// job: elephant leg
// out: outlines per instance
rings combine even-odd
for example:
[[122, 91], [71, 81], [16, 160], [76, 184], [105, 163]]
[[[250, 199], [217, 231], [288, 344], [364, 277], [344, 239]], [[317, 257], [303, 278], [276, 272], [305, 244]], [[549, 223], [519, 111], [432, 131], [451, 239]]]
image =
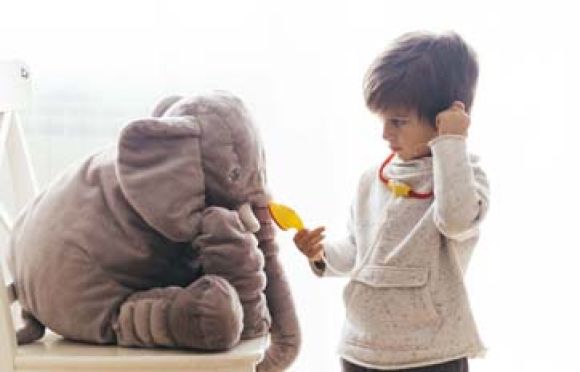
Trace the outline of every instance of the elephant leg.
[[252, 338], [267, 334], [272, 323], [265, 296], [263, 292], [266, 286], [266, 276], [263, 270], [264, 266], [264, 258], [262, 253], [258, 248], [258, 242], [253, 233], [246, 231], [237, 212], [217, 207], [210, 207], [205, 210], [202, 217], [202, 224], [201, 233], [195, 240], [193, 244], [199, 249], [202, 268], [205, 273], [219, 276], [224, 278], [236, 289], [242, 305], [244, 314], [244, 329], [240, 338], [245, 339]]
[[206, 274], [185, 288], [177, 287], [157, 288], [133, 294], [121, 305], [117, 318], [113, 324], [118, 344], [125, 346], [158, 347], [177, 347], [208, 350], [224, 350], [230, 348], [239, 342], [242, 329], [242, 308], [235, 290], [225, 279]]
[[37, 340], [43, 337], [45, 332], [45, 326], [41, 323], [30, 313], [25, 310], [22, 310], [21, 315], [22, 319], [25, 325], [17, 331], [16, 336], [18, 345], [28, 344]]

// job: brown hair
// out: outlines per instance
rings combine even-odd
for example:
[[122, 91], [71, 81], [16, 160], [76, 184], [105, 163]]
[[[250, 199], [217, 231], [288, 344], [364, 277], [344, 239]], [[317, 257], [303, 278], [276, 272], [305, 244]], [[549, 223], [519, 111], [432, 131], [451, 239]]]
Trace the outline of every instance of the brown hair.
[[365, 102], [368, 108], [373, 112], [379, 113], [391, 107], [403, 107], [417, 110], [419, 117], [427, 119], [434, 126], [436, 114], [450, 106], [453, 101], [461, 101], [465, 104], [466, 112], [470, 111], [473, 102], [478, 75], [478, 64], [475, 52], [458, 34], [451, 32], [439, 35], [425, 32], [411, 32], [403, 35], [395, 40], [393, 44], [376, 58], [366, 74], [363, 85]]

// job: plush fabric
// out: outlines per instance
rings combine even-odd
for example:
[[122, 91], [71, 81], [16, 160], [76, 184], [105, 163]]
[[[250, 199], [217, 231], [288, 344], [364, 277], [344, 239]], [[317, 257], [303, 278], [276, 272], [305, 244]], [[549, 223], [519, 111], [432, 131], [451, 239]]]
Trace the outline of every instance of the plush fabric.
[[27, 326], [18, 333], [19, 343], [31, 342], [40, 337], [45, 326], [68, 338], [87, 342], [145, 347], [178, 347], [211, 350], [228, 349], [243, 339], [272, 333], [271, 344], [259, 371], [283, 370], [290, 365], [298, 353], [300, 334], [291, 294], [282, 268], [277, 259], [277, 248], [269, 216], [264, 211], [270, 198], [265, 181], [265, 160], [260, 137], [241, 100], [224, 91], [190, 98], [173, 96], [162, 100], [153, 111], [153, 117], [133, 121], [123, 129], [117, 146], [95, 154], [70, 169], [43, 191], [21, 215], [15, 226], [10, 249], [9, 266], [15, 279], [15, 292], [23, 308]]

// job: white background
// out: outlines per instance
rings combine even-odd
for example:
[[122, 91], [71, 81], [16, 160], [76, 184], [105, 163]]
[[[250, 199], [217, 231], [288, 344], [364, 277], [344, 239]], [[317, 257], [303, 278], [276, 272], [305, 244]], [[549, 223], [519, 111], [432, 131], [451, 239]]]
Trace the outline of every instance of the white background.
[[[480, 82], [472, 117], [468, 146], [482, 157], [492, 185], [492, 205], [467, 276], [473, 310], [483, 339], [489, 350], [486, 359], [472, 361], [471, 371], [514, 372], [576, 370], [580, 330], [578, 292], [580, 251], [578, 211], [578, 95], [580, 56], [577, 45], [578, 12], [565, 3], [554, 1], [540, 3], [423, 1], [283, 2], [249, 1], [37, 1], [0, 2], [0, 58], [21, 58], [30, 64], [34, 86], [34, 104], [23, 116], [34, 165], [43, 186], [68, 164], [115, 140], [118, 130], [130, 120], [148, 115], [155, 101], [166, 94], [193, 93], [209, 89], [228, 89], [245, 100], [262, 132], [267, 149], [270, 186], [278, 200], [296, 208], [309, 226], [325, 225], [331, 238], [343, 235], [346, 215], [360, 171], [384, 159], [388, 150], [381, 138], [380, 122], [364, 109], [361, 87], [362, 77], [370, 61], [394, 38], [410, 30], [457, 31], [478, 51], [480, 64]], [[335, 348], [344, 314], [341, 298], [342, 279], [320, 280], [312, 275], [306, 263], [291, 243], [291, 232], [278, 234], [304, 334], [303, 350], [291, 371], [339, 371]]]

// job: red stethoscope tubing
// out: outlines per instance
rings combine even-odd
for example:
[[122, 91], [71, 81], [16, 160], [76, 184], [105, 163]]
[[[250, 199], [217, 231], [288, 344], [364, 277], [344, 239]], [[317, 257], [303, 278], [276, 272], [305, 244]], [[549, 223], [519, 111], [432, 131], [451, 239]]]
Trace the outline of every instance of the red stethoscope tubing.
[[[394, 151], [386, 158], [379, 170], [379, 177], [381, 181], [388, 185], [390, 181], [391, 180], [384, 176], [383, 172], [385, 167], [388, 165], [395, 155]], [[433, 197], [433, 191], [426, 193], [418, 193], [411, 189], [407, 197], [411, 197], [419, 199], [427, 199]]]

